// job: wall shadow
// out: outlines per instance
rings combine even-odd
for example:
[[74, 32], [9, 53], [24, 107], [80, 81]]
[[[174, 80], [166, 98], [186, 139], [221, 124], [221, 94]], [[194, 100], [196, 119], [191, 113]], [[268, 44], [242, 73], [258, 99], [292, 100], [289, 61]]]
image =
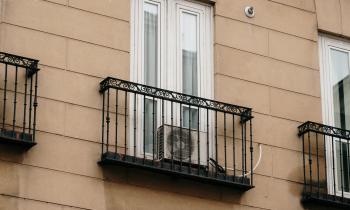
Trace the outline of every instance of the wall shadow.
[[3, 192], [2, 199], [7, 202], [0, 204], [0, 209], [13, 210], [18, 210], [20, 207], [17, 199], [12, 199], [9, 197], [4, 196], [7, 195], [15, 196], [19, 195], [20, 187], [20, 174], [19, 170], [18, 165], [12, 162], [18, 163], [22, 163], [24, 158], [24, 150], [14, 145], [0, 144], [0, 159], [2, 160], [0, 166], [0, 175], [1, 173], [0, 182], [0, 187], [2, 194]]
[[[239, 190], [234, 187], [230, 186], [217, 185], [212, 183], [204, 183], [200, 181], [163, 174], [138, 168], [123, 166], [110, 165], [106, 166], [101, 166], [103, 173], [104, 179], [116, 183], [126, 184], [149, 189], [156, 191], [160, 191], [179, 194], [193, 197], [234, 204], [239, 204], [241, 197], [244, 192]], [[107, 209], [113, 209], [122, 204], [113, 197], [113, 192], [116, 189], [112, 189], [107, 185], [110, 183], [106, 182], [104, 187], [105, 193], [105, 197]], [[230, 196], [230, 200], [226, 198]]]
[[0, 159], [7, 161], [15, 162], [18, 163], [22, 163], [23, 161], [26, 150], [17, 146], [17, 145], [4, 144], [0, 144]]

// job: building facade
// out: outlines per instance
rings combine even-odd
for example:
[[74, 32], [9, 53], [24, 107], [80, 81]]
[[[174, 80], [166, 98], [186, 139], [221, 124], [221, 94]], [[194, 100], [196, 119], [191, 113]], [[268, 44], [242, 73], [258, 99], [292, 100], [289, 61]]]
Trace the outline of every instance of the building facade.
[[0, 0], [0, 96], [1, 141], [5, 143], [0, 145], [0, 210], [135, 210], [158, 209], [259, 210], [350, 209], [350, 128], [347, 124], [350, 107], [348, 94], [350, 67], [350, 0], [56, 0]]

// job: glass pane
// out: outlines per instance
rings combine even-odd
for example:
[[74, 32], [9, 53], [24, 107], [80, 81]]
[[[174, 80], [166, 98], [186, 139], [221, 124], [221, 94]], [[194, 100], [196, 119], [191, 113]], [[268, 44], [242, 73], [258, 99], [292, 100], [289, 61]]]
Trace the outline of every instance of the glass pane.
[[349, 56], [347, 52], [331, 49], [331, 61], [332, 67], [333, 83], [333, 96], [334, 114], [335, 126], [340, 127], [344, 129], [350, 129], [350, 119], [349, 115], [350, 107], [350, 83], [349, 72], [350, 74], [349, 65]]
[[198, 16], [183, 12], [181, 17], [182, 19], [182, 59], [183, 89], [183, 93], [197, 96], [198, 92], [198, 67], [197, 62], [198, 58], [197, 45], [197, 17]]
[[[332, 75], [333, 79], [332, 83], [333, 95], [334, 119], [334, 126], [345, 129], [350, 129], [350, 82], [349, 53], [333, 49], [332, 48], [330, 52], [331, 57]], [[349, 176], [350, 171], [349, 170], [349, 150], [347, 142], [341, 141], [335, 141], [336, 151], [335, 156], [336, 154], [337, 184], [337, 188], [340, 192], [342, 189], [342, 185], [345, 192], [349, 192], [349, 185], [350, 181]]]
[[[194, 108], [190, 108], [185, 106], [183, 108], [183, 127], [187, 128], [189, 127], [190, 119], [191, 121], [191, 129], [197, 129], [198, 127], [198, 109]], [[191, 117], [191, 119], [188, 118]]]
[[145, 84], [156, 87], [157, 84], [158, 56], [158, 6], [154, 4], [146, 3], [144, 5], [144, 72]]
[[347, 142], [341, 141], [336, 141], [335, 145], [336, 147], [336, 153], [337, 159], [336, 157], [337, 164], [336, 162], [337, 174], [337, 187], [338, 191], [342, 191], [342, 184], [344, 192], [350, 192], [350, 179], [349, 160], [349, 145]]
[[[155, 146], [156, 144], [157, 126], [157, 101], [153, 101], [152, 99], [146, 99], [145, 102], [145, 125], [144, 123], [145, 129], [145, 137], [144, 141], [145, 145], [145, 152], [148, 153], [153, 154], [153, 142], [154, 140]], [[156, 145], [154, 149], [156, 150]]]
[[333, 84], [335, 84], [344, 79], [345, 77], [349, 75], [349, 57], [348, 52], [346, 52], [334, 49], [331, 49], [331, 61], [333, 73]]

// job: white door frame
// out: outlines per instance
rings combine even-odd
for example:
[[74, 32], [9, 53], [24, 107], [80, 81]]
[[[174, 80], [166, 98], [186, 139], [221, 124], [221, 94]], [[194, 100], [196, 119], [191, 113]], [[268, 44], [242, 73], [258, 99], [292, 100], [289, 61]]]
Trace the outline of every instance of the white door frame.
[[[334, 126], [334, 113], [333, 98], [332, 83], [333, 79], [331, 71], [332, 70], [330, 53], [330, 49], [335, 49], [337, 50], [349, 52], [349, 56], [350, 54], [350, 44], [345, 41], [341, 39], [337, 39], [327, 35], [319, 35], [319, 49], [321, 88], [322, 111], [322, 115], [324, 124]], [[326, 153], [327, 157], [326, 160], [327, 168], [328, 192], [331, 194], [335, 194], [341, 197], [341, 191], [337, 190], [334, 192], [333, 184], [335, 180], [336, 186], [338, 182], [336, 174], [333, 177], [332, 167], [333, 169], [332, 152], [332, 140], [330, 137], [326, 137]], [[350, 192], [344, 192], [344, 197], [350, 198]], [[337, 164], [335, 164], [335, 173], [337, 173]], [[337, 157], [336, 150], [334, 152], [335, 158]], [[350, 63], [350, 56], [349, 57], [349, 65]], [[335, 150], [335, 143], [334, 148]]]

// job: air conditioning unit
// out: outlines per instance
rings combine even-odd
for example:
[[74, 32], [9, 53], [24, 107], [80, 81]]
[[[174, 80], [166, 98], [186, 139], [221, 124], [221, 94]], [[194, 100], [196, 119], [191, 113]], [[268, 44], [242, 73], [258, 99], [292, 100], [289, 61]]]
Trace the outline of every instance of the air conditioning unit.
[[[198, 152], [199, 154], [199, 161], [200, 165], [207, 165], [207, 133], [202, 131], [195, 130], [195, 129], [182, 128], [175, 126], [167, 125], [163, 125], [158, 128], [157, 132], [158, 156], [159, 159], [172, 160], [179, 162], [187, 163], [198, 164]], [[198, 142], [198, 133], [199, 135], [199, 145]]]

